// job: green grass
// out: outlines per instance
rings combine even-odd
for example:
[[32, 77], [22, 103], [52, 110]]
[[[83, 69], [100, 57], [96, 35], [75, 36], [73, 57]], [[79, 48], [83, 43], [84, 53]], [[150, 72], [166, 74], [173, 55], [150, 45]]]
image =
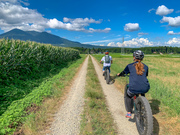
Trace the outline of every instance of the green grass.
[[23, 125], [22, 130], [22, 134], [27, 134], [42, 135], [47, 134], [51, 124], [54, 119], [53, 115], [56, 113], [59, 108], [60, 103], [61, 104], [64, 97], [68, 91], [67, 86], [70, 86], [69, 81], [70, 83], [72, 79], [75, 75], [79, 69], [79, 65], [83, 62], [86, 56], [87, 55], [81, 55], [82, 58], [77, 61], [71, 65], [72, 66], [63, 70], [66, 72], [63, 76], [59, 77], [61, 78], [58, 77], [56, 81], [53, 82], [52, 87], [52, 95], [44, 100], [43, 102], [44, 103], [40, 105], [38, 110], [34, 113], [31, 113], [27, 118]]
[[109, 111], [106, 105], [106, 102], [104, 94], [103, 94], [101, 86], [94, 68], [94, 67], [90, 57], [89, 59], [88, 66], [87, 78], [86, 83], [85, 101], [84, 112], [82, 116], [81, 126], [81, 130], [80, 134], [83, 135], [105, 135], [110, 134], [114, 135], [117, 134], [115, 130], [116, 130], [116, 128], [113, 124], [113, 120]]

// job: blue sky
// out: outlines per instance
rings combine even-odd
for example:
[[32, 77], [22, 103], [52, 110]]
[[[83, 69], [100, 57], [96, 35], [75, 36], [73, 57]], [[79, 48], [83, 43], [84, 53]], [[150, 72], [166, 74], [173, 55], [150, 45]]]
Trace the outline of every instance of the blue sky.
[[[77, 41], [85, 44], [89, 44], [105, 46], [115, 46], [120, 47], [123, 45], [127, 47], [161, 46], [175, 46], [180, 47], [180, 0], [110, 0], [62, 0], [45, 0], [0, 0], [0, 34], [8, 31], [12, 29], [17, 28], [27, 31], [27, 30], [46, 31], [50, 33], [73, 41]], [[122, 44], [122, 39], [124, 36], [124, 44]]]

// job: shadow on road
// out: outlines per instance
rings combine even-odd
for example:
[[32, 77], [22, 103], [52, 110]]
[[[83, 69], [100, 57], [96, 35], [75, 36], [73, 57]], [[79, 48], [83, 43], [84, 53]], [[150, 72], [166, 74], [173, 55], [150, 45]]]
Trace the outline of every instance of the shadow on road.
[[[153, 116], [153, 135], [159, 135], [159, 124], [156, 118]], [[134, 119], [129, 119], [129, 121], [135, 123], [135, 117], [132, 118]]]
[[[154, 115], [160, 112], [159, 108], [160, 102], [160, 101], [156, 99], [153, 99], [149, 100], [149, 102], [152, 110], [152, 114]], [[153, 131], [153, 135], [159, 135], [159, 124], [156, 118], [153, 116]]]
[[152, 111], [152, 113], [153, 115], [159, 113], [159, 109], [160, 101], [156, 99], [153, 99], [149, 100], [149, 101]]
[[110, 85], [115, 83], [115, 78], [118, 76], [110, 76], [110, 80], [109, 83]]
[[159, 124], [156, 118], [153, 116], [153, 135], [159, 135]]

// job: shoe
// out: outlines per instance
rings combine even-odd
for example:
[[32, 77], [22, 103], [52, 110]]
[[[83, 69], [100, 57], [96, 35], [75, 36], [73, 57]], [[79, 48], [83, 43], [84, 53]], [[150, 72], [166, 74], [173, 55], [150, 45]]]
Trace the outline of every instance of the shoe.
[[127, 113], [126, 116], [126, 118], [131, 118], [131, 113]]

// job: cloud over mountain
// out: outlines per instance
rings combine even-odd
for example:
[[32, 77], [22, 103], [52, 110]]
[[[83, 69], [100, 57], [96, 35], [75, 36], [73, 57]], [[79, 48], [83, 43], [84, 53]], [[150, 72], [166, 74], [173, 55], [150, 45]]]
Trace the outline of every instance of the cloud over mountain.
[[55, 18], [54, 19], [50, 19], [44, 18], [44, 16], [36, 10], [30, 9], [28, 7], [24, 7], [19, 3], [24, 3], [26, 2], [15, 0], [4, 0], [0, 2], [0, 28], [5, 31], [8, 31], [12, 29], [16, 28], [24, 30], [30, 30], [43, 31], [47, 28], [59, 29], [63, 29], [73, 31], [79, 31], [92, 33], [95, 32], [102, 32], [106, 33], [110, 31], [112, 29], [110, 28], [98, 29], [90, 28], [86, 28], [91, 24], [93, 23], [98, 24], [102, 23], [102, 19], [97, 20], [90, 18], [77, 18], [73, 19], [65, 17], [64, 16], [63, 21], [60, 21]]

